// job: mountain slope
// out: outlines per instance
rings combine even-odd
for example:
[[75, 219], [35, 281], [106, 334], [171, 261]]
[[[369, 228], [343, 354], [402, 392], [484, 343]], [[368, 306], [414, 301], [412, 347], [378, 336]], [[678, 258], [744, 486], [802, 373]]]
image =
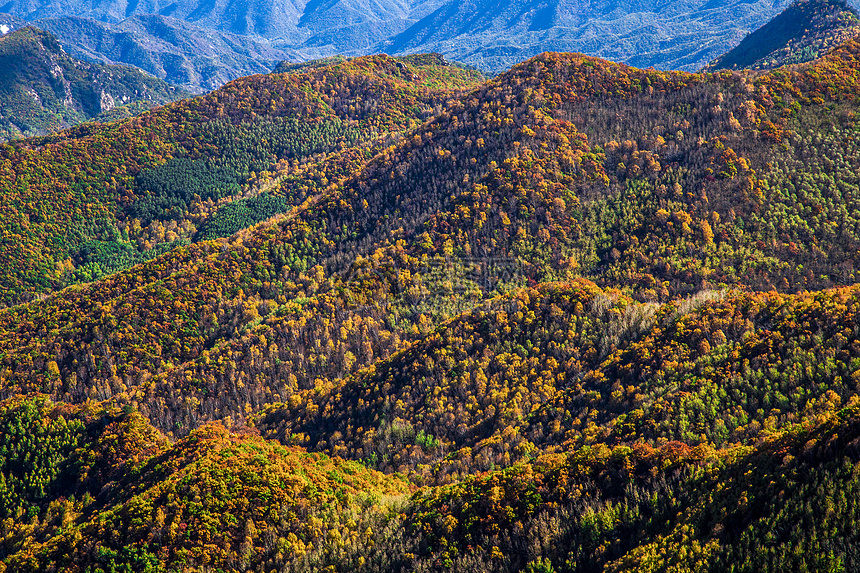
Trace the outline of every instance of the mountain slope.
[[[728, 73], [716, 76], [645, 71], [573, 55], [546, 54], [522, 65], [441, 109], [432, 120], [374, 146], [347, 146], [320, 157], [284, 146], [288, 161], [261, 194], [244, 196], [234, 180], [224, 180], [223, 195], [206, 201], [165, 193], [163, 182], [179, 176], [223, 177], [185, 159], [142, 167], [126, 212], [139, 221], [122, 228], [144, 246], [171, 227], [191, 238], [189, 222], [213, 236], [237, 232], [227, 239], [197, 241], [134, 269], [0, 313], [5, 386], [11, 391], [43, 391], [68, 401], [117, 396], [136, 403], [162, 430], [182, 433], [214, 416], [240, 416], [387, 358], [429, 333], [434, 324], [530, 283], [587, 277], [603, 288], [618, 288], [641, 302], [666, 301], [714, 288], [750, 288], [788, 292], [855, 284], [858, 246], [855, 217], [857, 149], [852, 135], [854, 116], [831, 104], [854, 105], [859, 44], [850, 42], [809, 69], [762, 76], [752, 81]], [[177, 131], [170, 120], [214, 113], [222, 99], [245, 102], [225, 116], [236, 122], [291, 96], [295, 101], [281, 109], [334, 110], [352, 121], [417, 125], [405, 112], [452, 93], [402, 91], [421, 77], [434, 83], [448, 67], [420, 66], [388, 58], [364, 58], [291, 75], [253, 78], [207, 97], [142, 118], [117, 133], [166, 133], [204, 150], [214, 136], [230, 141], [237, 136]], [[105, 238], [75, 250], [76, 276], [123, 262], [108, 246], [125, 241]], [[320, 149], [336, 149], [350, 132], [323, 114]], [[210, 205], [196, 219], [185, 210], [194, 205]], [[85, 147], [98, 138], [67, 141]], [[267, 169], [266, 164], [249, 162], [247, 169]], [[150, 136], [149, 153], [159, 148]], [[318, 92], [305, 88], [320, 81]], [[246, 231], [242, 225], [264, 221]]]
[[357, 1], [336, 0], [321, 2], [308, 2], [297, 27], [302, 35], [298, 43], [286, 41], [286, 45], [290, 45], [307, 59], [311, 59], [336, 55], [359, 56], [380, 51], [384, 42], [407, 28], [440, 6], [444, 0]]
[[749, 35], [736, 47], [709, 64], [707, 70], [728, 69], [771, 69], [784, 65], [810, 61], [854, 36], [860, 34], [860, 15], [843, 0], [800, 0], [790, 5], [786, 10], [765, 25]]
[[576, 54], [543, 53], [488, 81], [434, 55], [333, 60], [235, 81], [220, 90], [115, 124], [91, 126], [2, 146], [2, 274], [8, 306], [0, 311], [0, 414], [1, 559], [7, 570], [149, 570], [436, 571], [753, 570], [836, 570], [856, 567], [860, 269], [860, 125], [860, 41], [852, 39], [811, 64], [758, 73], [692, 73], [644, 70]]
[[722, 571], [849, 570], [857, 567], [855, 518], [857, 415], [856, 405], [773, 435], [754, 446], [714, 450], [706, 446], [691, 448], [677, 442], [655, 447], [644, 445], [584, 448], [560, 454], [540, 456], [532, 462], [467, 478], [460, 483], [415, 494], [405, 521], [406, 536], [389, 543], [378, 537], [380, 550], [392, 562], [405, 553], [414, 555], [411, 568], [447, 566], [456, 570], [517, 571]]
[[72, 17], [40, 19], [35, 24], [58, 37], [66, 50], [77, 57], [107, 63], [132, 65], [168, 82], [196, 93], [211, 91], [239, 77], [268, 72], [279, 62], [286, 59], [296, 59], [295, 55], [276, 49], [261, 39], [215, 31], [172, 18], [156, 15], [131, 17], [113, 25], [86, 18]]
[[[0, 246], [5, 257], [1, 297], [8, 304], [60, 286], [91, 280], [148, 259], [190, 240], [212, 211], [228, 200], [251, 197], [271, 185], [272, 172], [279, 171], [277, 181], [292, 173], [303, 174], [309, 157], [318, 160], [348, 147], [355, 158], [344, 152], [345, 172], [390, 134], [416, 125], [461, 89], [475, 85], [482, 76], [453, 66], [404, 62], [387, 57], [357, 59], [326, 69], [310, 69], [302, 73], [243, 78], [210, 95], [180, 102], [128, 121], [102, 126], [89, 126], [39, 141], [0, 148], [0, 192], [17, 200], [4, 204], [0, 224], [8, 234]], [[329, 173], [332, 182], [345, 175]]]
[[[296, 392], [286, 402], [267, 407], [254, 420], [263, 435], [287, 443], [348, 458], [369, 460], [384, 472], [411, 472], [414, 479], [436, 484], [455, 481], [459, 471], [484, 471], [528, 460], [531, 452], [560, 453], [598, 444], [683, 442], [723, 447], [760, 438], [800, 416], [814, 416], [857, 397], [857, 387], [852, 375], [860, 359], [857, 334], [853, 333], [853, 310], [858, 302], [858, 288], [805, 295], [708, 295], [660, 306], [612, 298], [591, 283], [553, 283], [491, 301], [440, 326], [400, 352], [346, 379]], [[822, 331], [814, 336], [808, 331], [821, 324]]]
[[110, 113], [115, 118], [125, 105], [138, 111], [184, 97], [184, 92], [133, 68], [92, 64], [73, 59], [64, 52], [55, 38], [48, 33], [27, 26], [0, 38], [0, 134], [4, 139], [26, 135], [38, 135], [57, 130]]

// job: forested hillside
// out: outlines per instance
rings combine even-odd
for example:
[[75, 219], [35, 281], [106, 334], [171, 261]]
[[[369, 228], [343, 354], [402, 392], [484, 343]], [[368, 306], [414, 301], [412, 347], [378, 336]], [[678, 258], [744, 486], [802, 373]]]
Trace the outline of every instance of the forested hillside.
[[[57, 136], [11, 144], [0, 149], [0, 188], [5, 197], [0, 224], [3, 234], [0, 303], [15, 303], [67, 284], [91, 280], [153, 257], [194, 237], [198, 226], [221, 201], [249, 197], [288, 174], [304, 172], [309, 156], [317, 162], [333, 151], [348, 147], [356, 157], [368, 156], [375, 145], [384, 145], [384, 135], [416, 125], [444, 105], [455, 91], [475, 85], [481, 76], [452, 66], [409, 64], [383, 56], [360, 59], [338, 67], [285, 76], [254, 76], [239, 80], [208, 96], [183, 101], [125, 121], [106, 125], [87, 125]], [[348, 163], [349, 152], [338, 156]]]
[[220, 90], [127, 120], [4, 145], [1, 279], [5, 306], [0, 312], [0, 500], [0, 562], [6, 571], [596, 571], [836, 571], [857, 569], [856, 509], [860, 430], [860, 184], [860, 41], [850, 40], [812, 63], [765, 72], [729, 71], [701, 74], [644, 70], [575, 54], [545, 53], [489, 80], [434, 55], [335, 59], [235, 81]]

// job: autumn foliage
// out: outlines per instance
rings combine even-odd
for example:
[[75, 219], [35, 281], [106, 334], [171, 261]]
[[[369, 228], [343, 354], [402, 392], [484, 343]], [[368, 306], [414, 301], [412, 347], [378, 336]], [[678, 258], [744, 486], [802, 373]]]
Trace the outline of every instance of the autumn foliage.
[[2, 554], [6, 571], [319, 571], [464, 571], [851, 570], [857, 568], [855, 515], [860, 343], [857, 105], [860, 44], [851, 40], [812, 64], [767, 72], [680, 73], [636, 69], [575, 54], [544, 53], [489, 81], [434, 56], [397, 59], [381, 56], [329, 62], [238, 80], [215, 92], [115, 124], [91, 126], [3, 147], [0, 280], [4, 286], [0, 330]]

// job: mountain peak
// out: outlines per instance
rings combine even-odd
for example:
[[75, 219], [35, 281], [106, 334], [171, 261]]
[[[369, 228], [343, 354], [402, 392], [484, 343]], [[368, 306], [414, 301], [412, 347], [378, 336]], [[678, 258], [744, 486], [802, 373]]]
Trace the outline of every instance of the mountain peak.
[[757, 30], [751, 33], [736, 47], [708, 65], [706, 71], [722, 69], [771, 69], [785, 65], [801, 63], [813, 60], [860, 32], [860, 18], [857, 12], [843, 0], [797, 0], [776, 17]]

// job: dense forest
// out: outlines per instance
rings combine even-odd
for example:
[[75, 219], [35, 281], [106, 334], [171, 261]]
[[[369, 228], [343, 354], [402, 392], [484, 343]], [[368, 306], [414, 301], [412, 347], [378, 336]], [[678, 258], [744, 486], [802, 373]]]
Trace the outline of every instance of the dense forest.
[[490, 80], [434, 55], [326, 60], [236, 81], [209, 95], [170, 104], [129, 119], [3, 145], [0, 280], [0, 571], [230, 571], [852, 571], [860, 568], [856, 521], [860, 454], [860, 40], [849, 40], [812, 62], [770, 70], [724, 70], [699, 74], [643, 70], [575, 54], [545, 53]]
[[[86, 124], [59, 134], [0, 145], [0, 190], [4, 197], [0, 222], [0, 303], [7, 305], [30, 300], [67, 285], [90, 281], [149, 259], [196, 238], [198, 228], [226, 201], [256, 196], [286, 178], [306, 178], [307, 164], [324, 161], [329, 154], [345, 155], [330, 168], [331, 183], [350, 166], [345, 150], [350, 150], [359, 158], [370, 156], [399, 132], [414, 126], [441, 109], [453, 95], [480, 82], [481, 74], [445, 64], [440, 58], [408, 58], [404, 61], [381, 56], [358, 59], [328, 68], [310, 68], [306, 73], [243, 77], [208, 95], [178, 102], [130, 119], [108, 124]], [[222, 220], [207, 226], [206, 236], [235, 228], [234, 218], [222, 214]], [[242, 221], [279, 214], [282, 204], [266, 209], [248, 209]], [[309, 179], [307, 185], [329, 185], [329, 180]]]

